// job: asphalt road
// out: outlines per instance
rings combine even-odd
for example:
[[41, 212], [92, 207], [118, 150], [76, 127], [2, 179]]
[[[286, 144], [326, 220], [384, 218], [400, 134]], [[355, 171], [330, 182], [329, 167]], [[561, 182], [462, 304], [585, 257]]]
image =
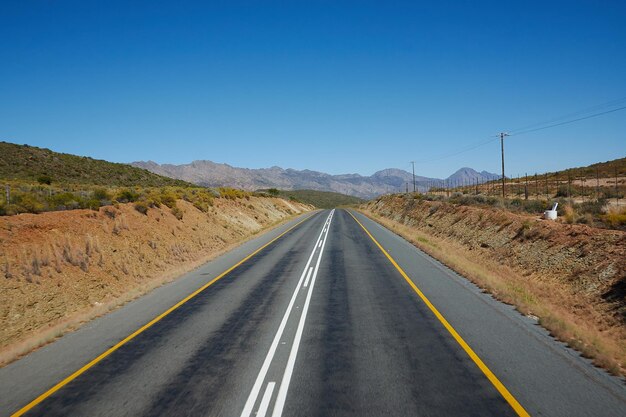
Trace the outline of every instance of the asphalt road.
[[0, 370], [0, 415], [25, 412], [30, 416], [382, 416], [511, 416], [518, 415], [569, 416], [626, 416], [626, 390], [622, 381], [592, 366], [589, 362], [550, 337], [538, 324], [495, 300], [386, 229], [357, 213], [338, 210], [313, 213], [260, 237], [172, 283], [153, 292]]

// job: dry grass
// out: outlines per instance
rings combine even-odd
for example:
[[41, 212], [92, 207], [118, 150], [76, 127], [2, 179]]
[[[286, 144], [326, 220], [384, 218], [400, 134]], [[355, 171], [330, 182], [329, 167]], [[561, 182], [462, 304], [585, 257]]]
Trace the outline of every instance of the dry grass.
[[591, 358], [596, 365], [604, 368], [616, 375], [626, 375], [626, 347], [624, 328], [598, 328], [597, 323], [602, 321], [602, 317], [590, 307], [580, 306], [580, 299], [557, 282], [550, 282], [538, 279], [536, 275], [530, 274], [526, 276], [488, 257], [480, 256], [456, 240], [438, 237], [362, 209], [364, 214], [400, 235], [431, 256], [437, 259], [461, 275], [467, 278], [499, 300], [515, 306], [521, 314], [537, 316], [541, 325], [550, 331], [553, 336], [579, 351], [586, 357]]
[[[221, 199], [206, 213], [187, 201], [177, 201], [185, 215], [183, 220], [177, 220], [166, 206], [153, 209], [146, 215], [136, 212], [132, 204], [120, 205], [115, 209], [107, 207], [98, 214], [81, 210], [0, 218], [0, 249], [3, 253], [0, 263], [5, 276], [0, 283], [0, 367], [88, 321], [109, 311], [197, 267], [255, 236], [259, 231], [273, 228], [292, 218], [286, 213], [291, 206], [286, 203], [276, 210], [273, 199], [252, 197], [253, 209], [239, 201]], [[265, 218], [261, 223], [242, 224], [253, 216]], [[308, 206], [298, 205], [300, 212], [311, 210]], [[232, 226], [226, 232], [218, 226], [228, 224]]]
[[612, 206], [608, 208], [607, 213], [603, 217], [605, 221], [615, 227], [622, 226], [626, 225], [626, 207], [623, 206], [621, 207]]
[[569, 204], [564, 207], [564, 218], [566, 223], [570, 224], [574, 224], [576, 219], [576, 214], [574, 208]]
[[[68, 332], [76, 330], [83, 324], [102, 316], [146, 294], [155, 289], [173, 281], [181, 276], [194, 270], [208, 262], [230, 251], [256, 237], [256, 233], [236, 243], [232, 243], [220, 250], [209, 254], [197, 260], [189, 262], [169, 270], [156, 278], [126, 293], [119, 297], [102, 302], [98, 302], [52, 325], [34, 332], [27, 338], [0, 350], [0, 367], [4, 366], [43, 346], [56, 340]], [[270, 231], [291, 220], [291, 217], [271, 224], [265, 231]], [[124, 264], [121, 268], [127, 268]]]

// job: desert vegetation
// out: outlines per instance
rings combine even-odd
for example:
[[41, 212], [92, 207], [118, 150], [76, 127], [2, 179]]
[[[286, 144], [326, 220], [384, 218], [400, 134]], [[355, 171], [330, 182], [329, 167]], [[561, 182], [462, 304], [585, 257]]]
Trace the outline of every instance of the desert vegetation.
[[[534, 317], [556, 337], [593, 359], [595, 363], [617, 374], [625, 375], [626, 363], [626, 231], [610, 230], [575, 223], [579, 214], [573, 206], [564, 205], [562, 222], [543, 221], [534, 211], [544, 207], [534, 207], [509, 201], [500, 201], [491, 205], [492, 200], [483, 201], [460, 194], [447, 199], [408, 195], [386, 196], [360, 206], [363, 212], [401, 235], [423, 250], [469, 279], [499, 299], [516, 306], [523, 314]], [[613, 216], [611, 209], [598, 216]]]
[[54, 184], [87, 184], [104, 186], [133, 187], [137, 186], [146, 187], [181, 186], [191, 186], [189, 183], [154, 174], [146, 170], [119, 163], [112, 163], [107, 161], [56, 152], [47, 149], [4, 142], [0, 142], [0, 178], [10, 180], [33, 184], [49, 185]]
[[177, 186], [147, 187], [137, 186], [133, 187], [95, 186], [87, 184], [44, 185], [38, 184], [32, 184], [20, 181], [5, 181], [5, 192], [3, 197], [0, 201], [0, 215], [12, 215], [24, 213], [35, 213], [81, 209], [97, 210], [104, 206], [116, 206], [121, 203], [135, 203], [137, 210], [146, 212], [151, 208], [159, 207], [163, 204], [174, 210], [176, 201], [180, 199], [190, 202], [199, 209], [205, 212], [212, 206], [214, 198], [223, 196], [219, 192], [201, 187], [181, 187]]
[[0, 365], [36, 347], [46, 343], [70, 329], [200, 265], [220, 253], [261, 231], [312, 207], [282, 199], [230, 188], [211, 189], [164, 177], [131, 166], [53, 152], [49, 150], [0, 142], [0, 181], [4, 184], [0, 198], [0, 349]]
[[334, 192], [330, 192], [313, 190], [280, 190], [273, 188], [266, 191], [269, 195], [278, 196], [294, 201], [300, 202], [313, 205], [319, 208], [327, 208], [329, 209], [341, 206], [345, 206], [359, 204], [364, 202], [364, 200], [356, 197]]
[[47, 343], [68, 330], [133, 298], [198, 266], [246, 239], [295, 215], [310, 210], [310, 206], [276, 198], [250, 196], [235, 199], [191, 194], [195, 189], [170, 187], [163, 189], [146, 189], [144, 193], [137, 193], [134, 188], [121, 189], [117, 195], [127, 202], [108, 205], [95, 209], [80, 209], [0, 217], [0, 364], [11, 360], [35, 347]]
[[553, 203], [558, 203], [557, 212], [559, 216], [558, 221], [573, 224], [584, 224], [594, 227], [611, 229], [626, 230], [626, 200], [620, 206], [613, 204], [608, 200], [603, 198], [578, 202], [572, 199], [561, 197], [557, 197], [553, 199], [535, 199], [509, 198], [505, 199], [501, 197], [478, 194], [472, 194], [455, 191], [448, 197], [444, 194], [421, 194], [399, 195], [403, 198], [443, 202], [463, 206], [490, 207], [509, 211], [515, 213], [522, 213], [536, 215], [542, 215], [544, 211], [552, 207]]
[[[507, 198], [522, 198], [526, 199], [539, 198], [556, 198], [563, 197], [581, 199], [623, 199], [625, 194], [626, 176], [626, 158], [594, 164], [584, 167], [572, 168], [560, 171], [519, 175], [505, 178], [505, 193]], [[479, 184], [473, 181], [462, 181], [448, 182], [445, 187], [438, 186], [430, 188], [430, 192], [447, 194], [456, 191], [466, 194], [470, 193], [501, 196], [502, 192], [501, 179]]]
[[164, 177], [136, 167], [67, 154], [57, 153], [46, 149], [0, 142], [0, 177], [3, 187], [0, 194], [0, 216], [27, 213], [36, 213], [82, 209], [97, 210], [101, 207], [108, 206], [116, 207], [124, 203], [133, 203], [136, 210], [143, 214], [147, 214], [148, 210], [166, 205], [178, 218], [184, 215], [175, 202], [182, 200], [189, 202], [202, 212], [207, 212], [212, 205], [215, 198], [232, 199], [247, 199], [258, 194], [227, 187], [212, 189], [198, 186], [182, 181]]

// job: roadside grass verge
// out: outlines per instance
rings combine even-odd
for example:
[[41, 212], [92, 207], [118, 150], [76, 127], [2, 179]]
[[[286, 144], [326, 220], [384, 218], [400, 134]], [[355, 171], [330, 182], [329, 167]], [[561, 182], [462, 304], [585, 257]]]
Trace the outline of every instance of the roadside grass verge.
[[[272, 221], [260, 230], [252, 230], [246, 235], [242, 235], [235, 241], [230, 242], [222, 241], [226, 245], [218, 249], [209, 251], [199, 255], [197, 259], [191, 260], [169, 266], [149, 277], [143, 282], [119, 295], [107, 297], [48, 325], [34, 331], [26, 337], [0, 348], [0, 368], [47, 344], [52, 342], [69, 332], [79, 329], [83, 324], [117, 309], [157, 288], [169, 283], [236, 248], [264, 233], [269, 232], [292, 220], [298, 214], [291, 214], [284, 218]], [[84, 250], [99, 253], [101, 244], [96, 240], [86, 235]], [[62, 246], [68, 246], [67, 255], [61, 253], [53, 255], [52, 259], [56, 256], [74, 256], [79, 247], [63, 241]], [[169, 265], [165, 261], [163, 265]], [[35, 256], [34, 253], [28, 256]], [[5, 267], [10, 264], [6, 263]]]
[[593, 201], [575, 202], [571, 199], [560, 196], [556, 196], [546, 199], [525, 200], [521, 198], [510, 198], [504, 199], [494, 196], [464, 194], [460, 192], [453, 192], [450, 197], [436, 194], [416, 194], [409, 196], [403, 194], [402, 198], [412, 198], [416, 200], [435, 201], [450, 203], [459, 206], [492, 207], [515, 213], [526, 213], [540, 216], [556, 202], [559, 203], [557, 209], [559, 220], [569, 224], [584, 224], [594, 227], [619, 230], [626, 230], [626, 207], [615, 207], [609, 204], [609, 200], [603, 198]]
[[615, 329], [609, 326], [596, 326], [603, 321], [598, 312], [587, 305], [581, 305], [581, 300], [557, 283], [538, 279], [534, 274], [523, 275], [513, 269], [483, 256], [476, 256], [476, 252], [451, 239], [440, 238], [381, 216], [361, 208], [360, 212], [401, 236], [429, 255], [468, 279], [500, 301], [515, 306], [520, 313], [529, 317], [538, 317], [538, 323], [548, 330], [552, 336], [580, 352], [583, 356], [592, 360], [595, 365], [603, 368], [615, 375], [626, 376], [626, 340], [623, 327]]

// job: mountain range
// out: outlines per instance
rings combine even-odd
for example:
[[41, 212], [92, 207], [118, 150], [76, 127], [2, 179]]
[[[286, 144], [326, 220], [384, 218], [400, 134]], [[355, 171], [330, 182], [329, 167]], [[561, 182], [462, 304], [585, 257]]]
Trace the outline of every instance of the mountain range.
[[[309, 189], [323, 191], [332, 191], [367, 199], [386, 193], [404, 191], [407, 186], [412, 189], [413, 175], [407, 171], [391, 168], [379, 171], [370, 176], [364, 176], [357, 174], [347, 174], [335, 175], [309, 170], [284, 169], [276, 166], [270, 168], [254, 169], [240, 168], [205, 160], [198, 160], [187, 164], [178, 165], [166, 164], [158, 164], [152, 161], [142, 161], [132, 162], [131, 165], [142, 168], [157, 174], [194, 183], [200, 185], [212, 187], [227, 186], [249, 190], [276, 188], [286, 190]], [[416, 175], [416, 184], [419, 191], [424, 191], [431, 187], [441, 187], [447, 184], [470, 184], [476, 181], [480, 183], [500, 178], [499, 175], [484, 171], [480, 172], [466, 167], [460, 169], [446, 179], [431, 178]]]

